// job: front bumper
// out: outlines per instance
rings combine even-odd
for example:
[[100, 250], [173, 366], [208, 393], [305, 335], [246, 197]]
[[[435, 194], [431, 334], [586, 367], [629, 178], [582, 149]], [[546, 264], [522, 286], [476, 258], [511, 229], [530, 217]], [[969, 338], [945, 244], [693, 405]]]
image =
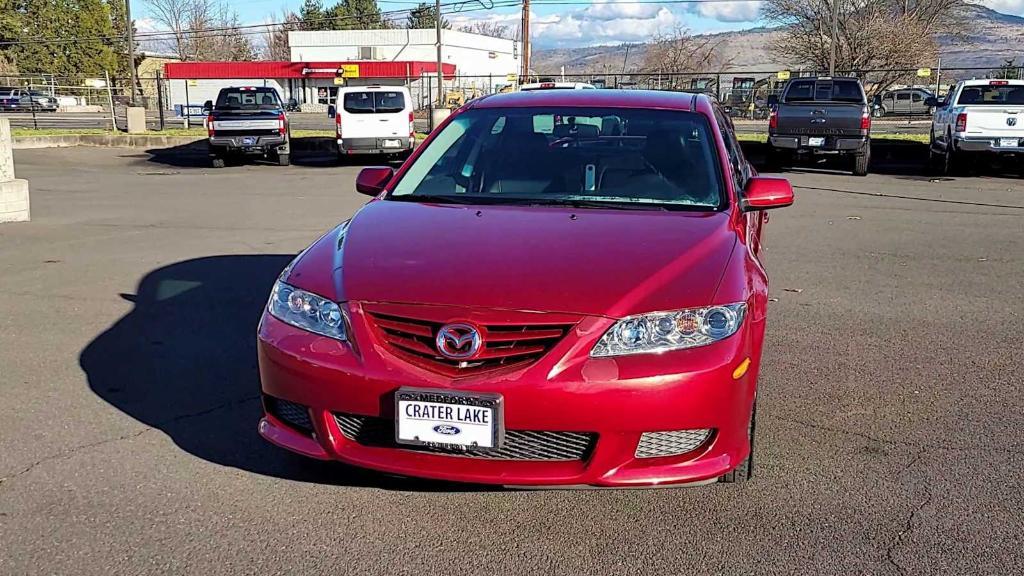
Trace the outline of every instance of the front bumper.
[[[862, 151], [869, 143], [869, 137], [853, 136], [841, 136], [769, 135], [769, 142], [772, 147], [779, 149], [813, 153], [856, 153]], [[820, 146], [810, 146], [811, 137], [823, 137], [825, 142]]]
[[[352, 328], [353, 346], [301, 331], [265, 314], [258, 332], [258, 356], [265, 407], [279, 398], [308, 408], [311, 431], [298, 429], [268, 410], [259, 424], [259, 433], [270, 442], [312, 458], [339, 461], [392, 474], [454, 481], [509, 485], [585, 485], [626, 487], [711, 481], [739, 465], [749, 454], [748, 428], [760, 359], [760, 336], [764, 329], [751, 320], [734, 336], [710, 346], [663, 354], [594, 359], [585, 352], [613, 321], [603, 318], [583, 318], [571, 334], [529, 367], [508, 372], [452, 380], [408, 364], [373, 339], [370, 329], [354, 319]], [[579, 432], [597, 435], [591, 450], [582, 458], [571, 460], [487, 459], [423, 451], [411, 448], [362, 444], [341, 428], [337, 415], [358, 415], [393, 422], [395, 390], [404, 386], [502, 394], [505, 430]], [[636, 451], [643, 432], [714, 429], [712, 436], [693, 452], [675, 456], [636, 458]], [[363, 317], [358, 304], [349, 303], [353, 319]], [[746, 372], [737, 370], [748, 359]]]
[[1016, 146], [1002, 146], [1002, 138], [978, 137], [954, 137], [954, 146], [957, 151], [972, 152], [1011, 153], [1024, 153], [1024, 138], [1018, 138], [1014, 137], [1006, 139], [1016, 140]]

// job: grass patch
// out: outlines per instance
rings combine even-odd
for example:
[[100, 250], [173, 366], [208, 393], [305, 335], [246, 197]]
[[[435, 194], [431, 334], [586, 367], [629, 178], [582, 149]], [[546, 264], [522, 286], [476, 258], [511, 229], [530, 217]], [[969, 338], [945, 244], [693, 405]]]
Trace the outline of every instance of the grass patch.
[[[885, 133], [876, 133], [871, 135], [872, 140], [890, 140], [907, 141], [926, 144], [929, 143], [929, 134], [923, 134]], [[755, 133], [737, 132], [737, 139], [742, 142], [759, 142], [763, 143], [767, 142], [767, 133]]]

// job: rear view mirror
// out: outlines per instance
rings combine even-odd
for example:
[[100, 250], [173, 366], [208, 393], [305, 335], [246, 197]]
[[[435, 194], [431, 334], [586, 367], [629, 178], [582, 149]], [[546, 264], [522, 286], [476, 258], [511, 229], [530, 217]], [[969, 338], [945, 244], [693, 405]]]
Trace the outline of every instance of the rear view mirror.
[[209, 113], [213, 108], [213, 104], [212, 100], [208, 100], [204, 102], [203, 107], [203, 112], [205, 113]]
[[932, 96], [925, 99], [925, 106], [932, 107], [939, 107], [940, 103], [936, 97]]
[[779, 101], [778, 95], [772, 94], [767, 97], [767, 105], [770, 107], [774, 107], [778, 105]]
[[336, 115], [336, 107], [333, 105], [329, 105], [327, 109], [327, 114], [329, 118], [334, 118]]
[[763, 210], [784, 207], [791, 205], [794, 199], [794, 193], [791, 185], [787, 179], [783, 178], [758, 176], [750, 179], [747, 184], [740, 200], [740, 206], [743, 211]]
[[361, 170], [356, 179], [356, 189], [359, 193], [374, 197], [383, 192], [385, 188], [390, 181], [394, 173], [393, 169], [389, 167], [368, 167]]

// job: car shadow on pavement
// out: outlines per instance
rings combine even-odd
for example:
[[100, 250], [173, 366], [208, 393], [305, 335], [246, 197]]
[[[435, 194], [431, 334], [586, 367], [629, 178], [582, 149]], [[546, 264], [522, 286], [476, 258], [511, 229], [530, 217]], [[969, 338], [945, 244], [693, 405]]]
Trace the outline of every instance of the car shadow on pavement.
[[273, 282], [294, 255], [236, 255], [205, 257], [176, 263], [151, 271], [141, 280], [136, 294], [121, 296], [135, 304], [133, 310], [89, 343], [78, 358], [93, 392], [114, 407], [142, 423], [165, 433], [183, 450], [207, 461], [259, 474], [305, 482], [422, 491], [478, 491], [490, 488], [394, 477], [331, 462], [321, 462], [294, 455], [267, 443], [256, 432], [261, 413], [256, 348], [256, 326]]

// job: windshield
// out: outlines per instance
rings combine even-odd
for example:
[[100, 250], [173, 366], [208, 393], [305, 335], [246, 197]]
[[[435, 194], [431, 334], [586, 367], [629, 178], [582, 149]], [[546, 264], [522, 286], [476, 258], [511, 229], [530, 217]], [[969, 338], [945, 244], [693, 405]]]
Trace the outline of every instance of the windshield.
[[820, 101], [832, 101], [858, 103], [865, 103], [865, 96], [858, 82], [853, 79], [835, 79], [826, 80], [816, 79], [797, 80], [791, 81], [784, 98], [785, 103], [794, 103]]
[[964, 87], [958, 98], [957, 105], [1024, 105], [1024, 85], [982, 85], [980, 86], [968, 86]]
[[215, 108], [222, 110], [275, 110], [280, 108], [280, 101], [275, 90], [271, 88], [249, 89], [224, 89], [219, 93]]
[[343, 105], [345, 111], [354, 114], [390, 113], [403, 112], [405, 105], [404, 93], [397, 91], [367, 91], [365, 92], [349, 92], [344, 94]]
[[432, 141], [398, 183], [389, 198], [472, 203], [547, 204], [652, 207], [704, 210], [722, 209], [726, 204], [712, 132], [704, 116], [695, 113], [661, 110], [577, 108], [556, 108], [474, 109], [458, 116]]

